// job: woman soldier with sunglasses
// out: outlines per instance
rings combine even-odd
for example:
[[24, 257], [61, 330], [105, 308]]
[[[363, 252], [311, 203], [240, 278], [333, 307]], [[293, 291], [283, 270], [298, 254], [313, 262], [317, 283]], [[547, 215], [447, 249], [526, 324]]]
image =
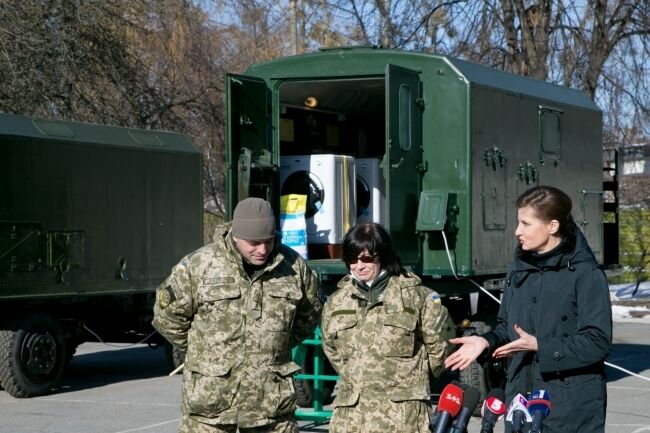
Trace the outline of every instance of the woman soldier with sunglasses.
[[357, 224], [346, 235], [343, 242], [343, 259], [349, 272], [338, 284], [338, 289], [329, 299], [324, 307], [321, 327], [324, 352], [340, 376], [337, 396], [334, 402], [334, 412], [329, 427], [330, 433], [371, 432], [427, 432], [430, 415], [429, 394], [429, 371], [436, 377], [442, 372], [444, 359], [450, 349], [448, 339], [455, 337], [455, 329], [446, 309], [441, 304], [439, 295], [421, 284], [421, 280], [403, 268], [386, 230], [378, 224]]

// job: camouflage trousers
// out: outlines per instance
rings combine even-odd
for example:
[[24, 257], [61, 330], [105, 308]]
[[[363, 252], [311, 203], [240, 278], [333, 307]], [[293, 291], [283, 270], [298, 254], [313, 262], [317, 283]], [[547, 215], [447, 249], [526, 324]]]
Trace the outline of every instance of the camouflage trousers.
[[299, 433], [298, 425], [292, 416], [283, 417], [274, 423], [262, 426], [250, 428], [240, 428], [237, 431], [237, 426], [232, 424], [224, 425], [212, 425], [199, 422], [183, 414], [181, 421], [179, 433], [235, 433], [239, 430], [239, 433]]
[[430, 406], [428, 402], [420, 401], [407, 401], [401, 402], [366, 400], [362, 397], [355, 406], [335, 408], [329, 427], [329, 433], [377, 433], [381, 432], [390, 433], [429, 433]]

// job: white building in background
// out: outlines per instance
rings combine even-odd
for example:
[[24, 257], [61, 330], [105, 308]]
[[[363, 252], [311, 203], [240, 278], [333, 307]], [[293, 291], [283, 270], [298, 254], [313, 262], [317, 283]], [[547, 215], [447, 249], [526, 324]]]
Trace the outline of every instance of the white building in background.
[[646, 142], [644, 143], [635, 143], [619, 147], [619, 157], [622, 164], [622, 176], [650, 176], [650, 142]]

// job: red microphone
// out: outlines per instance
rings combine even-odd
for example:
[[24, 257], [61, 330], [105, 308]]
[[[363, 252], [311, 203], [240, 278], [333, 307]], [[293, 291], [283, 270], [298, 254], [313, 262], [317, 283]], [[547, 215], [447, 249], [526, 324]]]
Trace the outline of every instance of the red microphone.
[[504, 401], [505, 401], [505, 394], [504, 390], [500, 388], [491, 390], [486, 399], [481, 410], [481, 413], [483, 420], [480, 433], [492, 433], [496, 421], [502, 417], [505, 412], [506, 408]]
[[429, 426], [430, 430], [435, 433], [444, 433], [447, 429], [453, 418], [457, 416], [461, 409], [463, 401], [463, 390], [458, 386], [452, 383], [450, 383], [443, 389], [438, 402], [436, 417], [432, 421]]

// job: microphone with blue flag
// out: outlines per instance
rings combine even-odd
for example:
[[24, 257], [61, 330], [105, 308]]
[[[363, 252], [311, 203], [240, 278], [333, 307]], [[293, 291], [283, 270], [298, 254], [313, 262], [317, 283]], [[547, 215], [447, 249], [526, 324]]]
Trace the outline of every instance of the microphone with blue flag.
[[542, 433], [542, 422], [548, 415], [551, 409], [551, 401], [549, 392], [545, 390], [534, 390], [531, 394], [528, 403], [527, 408], [532, 420], [530, 433]]

